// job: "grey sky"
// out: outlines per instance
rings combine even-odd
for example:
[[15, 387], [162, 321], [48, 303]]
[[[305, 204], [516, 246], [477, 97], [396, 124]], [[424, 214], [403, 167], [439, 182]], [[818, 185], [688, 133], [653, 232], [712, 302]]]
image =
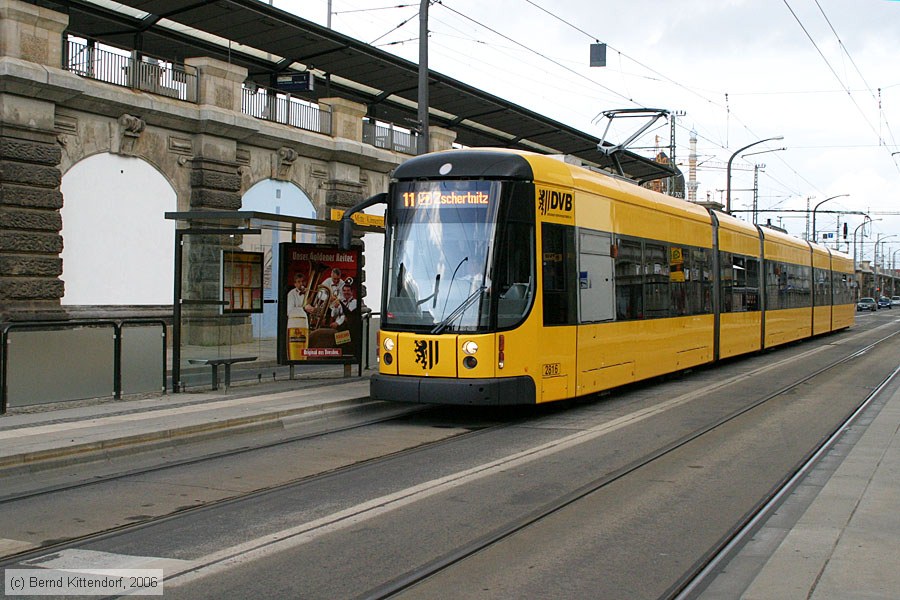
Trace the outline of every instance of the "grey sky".
[[[640, 106], [687, 111], [678, 121], [677, 157], [687, 159], [690, 128], [699, 132], [698, 152], [704, 164], [698, 174], [700, 198], [722, 199], [726, 173], [720, 167], [736, 149], [762, 138], [783, 135], [786, 140], [753, 147], [749, 152], [786, 146], [787, 151], [766, 153], [735, 161], [735, 166], [751, 168], [753, 161], [767, 165], [760, 177], [760, 208], [803, 208], [836, 194], [852, 194], [825, 204], [819, 209], [873, 211], [875, 234], [900, 233], [900, 217], [874, 213], [900, 211], [897, 197], [900, 180], [900, 142], [900, 73], [895, 65], [900, 52], [900, 2], [883, 0], [687, 0], [677, 3], [649, 0], [614, 2], [603, 0], [443, 0], [430, 8], [430, 68], [599, 136], [604, 130], [594, 119], [602, 110]], [[332, 0], [332, 27], [367, 43], [379, 38], [377, 46], [416, 62], [419, 0]], [[324, 25], [327, 12], [327, 0], [274, 0], [275, 6]], [[750, 208], [753, 169], [734, 171], [732, 208]], [[589, 45], [593, 37], [609, 45], [606, 68], [588, 68]], [[793, 234], [803, 235], [806, 220], [782, 215], [782, 224]], [[823, 213], [817, 218], [819, 229], [836, 229], [836, 216]], [[668, 146], [668, 127], [662, 127], [644, 141], [652, 146], [657, 133]], [[847, 216], [852, 231], [862, 217]], [[538, 7], [576, 26], [570, 27]]]

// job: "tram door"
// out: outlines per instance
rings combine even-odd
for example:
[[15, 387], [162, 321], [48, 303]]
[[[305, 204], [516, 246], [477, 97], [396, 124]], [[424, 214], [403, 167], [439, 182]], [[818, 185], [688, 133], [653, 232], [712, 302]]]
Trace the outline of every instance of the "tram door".
[[614, 265], [610, 250], [611, 250], [612, 239], [610, 234], [580, 229], [579, 236], [578, 258], [579, 290], [579, 323], [590, 323], [613, 320], [615, 308]]
[[612, 255], [612, 234], [580, 229], [578, 237], [578, 291], [579, 295], [577, 356], [578, 394], [588, 394], [607, 387], [628, 382], [633, 379], [633, 363], [623, 359], [622, 353], [610, 349], [609, 328], [606, 324], [614, 321], [616, 306], [615, 281], [615, 267]]
[[576, 264], [575, 227], [552, 223], [542, 223], [541, 230], [542, 283], [543, 326], [539, 340], [533, 340], [541, 348], [540, 383], [539, 401], [551, 401], [575, 396], [577, 297], [578, 282]]

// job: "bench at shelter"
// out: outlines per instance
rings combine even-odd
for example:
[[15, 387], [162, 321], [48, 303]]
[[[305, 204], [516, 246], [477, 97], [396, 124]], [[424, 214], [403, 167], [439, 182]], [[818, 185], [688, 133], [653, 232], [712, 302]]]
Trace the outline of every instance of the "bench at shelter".
[[239, 357], [209, 358], [200, 358], [188, 359], [189, 363], [193, 364], [208, 365], [212, 367], [212, 390], [218, 390], [218, 369], [219, 365], [224, 365], [224, 387], [226, 392], [230, 384], [230, 375], [231, 365], [238, 362], [251, 362], [257, 360], [257, 356], [243, 356]]

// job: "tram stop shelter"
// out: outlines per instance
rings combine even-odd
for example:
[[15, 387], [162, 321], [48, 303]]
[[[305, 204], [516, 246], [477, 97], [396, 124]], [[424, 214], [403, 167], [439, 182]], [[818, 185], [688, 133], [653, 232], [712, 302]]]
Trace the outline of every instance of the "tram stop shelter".
[[[298, 364], [311, 373], [328, 370], [330, 365], [344, 365], [344, 376], [350, 376], [352, 364], [358, 364], [360, 374], [369, 361], [373, 312], [363, 306], [363, 245], [355, 243], [349, 254], [337, 250], [340, 210], [332, 209], [332, 221], [252, 211], [203, 211], [167, 212], [165, 218], [177, 221], [175, 239], [171, 382], [173, 392], [184, 391], [190, 386], [208, 386], [212, 374], [212, 388], [218, 388], [220, 367], [224, 368], [225, 387], [229, 386], [232, 365], [241, 370], [242, 379], [269, 380], [286, 371], [292, 379]], [[286, 327], [285, 299], [301, 270], [308, 284], [309, 350], [303, 333], [303, 356], [295, 352]], [[330, 299], [326, 293], [332, 274], [341, 286], [352, 286], [358, 329], [352, 332], [329, 329], [329, 310], [338, 306], [336, 289]], [[384, 234], [383, 217], [356, 214], [354, 231], [363, 234]], [[379, 237], [362, 240], [381, 246]], [[333, 340], [329, 343], [315, 342], [316, 338]]]

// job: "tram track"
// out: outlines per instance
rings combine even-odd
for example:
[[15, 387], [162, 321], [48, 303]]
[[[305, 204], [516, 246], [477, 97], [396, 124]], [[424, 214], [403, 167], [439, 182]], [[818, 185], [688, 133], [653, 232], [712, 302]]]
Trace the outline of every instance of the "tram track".
[[[64, 492], [93, 486], [133, 477], [200, 464], [314, 439], [365, 428], [373, 425], [401, 420], [414, 415], [442, 410], [434, 405], [404, 405], [401, 409], [389, 415], [350, 424], [278, 439], [274, 441], [250, 446], [244, 446], [180, 460], [171, 461], [151, 466], [133, 469], [102, 476], [95, 476], [88, 480], [73, 483], [56, 485], [8, 495], [0, 495], [0, 506], [48, 494]], [[762, 372], [781, 365], [783, 361], [779, 362], [748, 373], [731, 378], [703, 391], [707, 393], [737, 380], [755, 376]], [[843, 359], [848, 360], [864, 352], [892, 336], [888, 336]], [[789, 361], [822, 351], [822, 346], [806, 352], [799, 356], [785, 359]], [[520, 423], [521, 419], [505, 424], [511, 426]], [[636, 385], [648, 385], [645, 381]], [[449, 440], [439, 440], [444, 443]], [[826, 371], [830, 366], [821, 370]]]
[[[208, 510], [247, 500], [290, 487], [314, 483], [330, 477], [334, 477], [413, 453], [433, 449], [461, 439], [466, 439], [520, 424], [523, 418], [477, 428], [436, 440], [317, 473], [282, 481], [276, 484], [257, 488], [194, 506], [183, 507], [168, 513], [86, 534], [70, 537], [23, 551], [0, 557], [0, 567], [55, 551], [102, 539], [109, 536], [123, 534], [202, 510]], [[8, 506], [14, 503], [55, 494], [62, 494], [99, 486], [155, 473], [160, 473], [227, 459], [246, 454], [295, 444], [405, 419], [409, 417], [440, 411], [440, 407], [428, 406], [409, 406], [394, 414], [357, 423], [299, 435], [263, 444], [232, 449], [183, 460], [129, 471], [70, 484], [64, 484], [0, 498], [0, 506]]]
[[878, 398], [884, 393], [885, 389], [900, 380], [900, 367], [898, 367], [874, 389], [844, 421], [840, 423], [828, 437], [811, 454], [784, 483], [773, 490], [771, 497], [731, 532], [701, 561], [685, 576], [684, 580], [676, 583], [664, 598], [676, 600], [689, 600], [696, 597], [715, 576], [717, 572], [750, 538], [758, 529], [764, 521], [773, 515], [785, 499], [816, 466], [825, 454], [829, 452], [839, 441], [843, 435]]
[[[891, 333], [796, 380], [747, 406], [642, 457], [606, 474], [505, 526], [444, 554], [420, 567], [371, 590], [361, 597], [380, 598], [393, 596], [504, 540], [604, 488], [684, 446], [758, 406], [806, 383], [814, 378], [870, 351], [897, 334]], [[299, 478], [266, 488], [261, 488], [139, 522], [124, 525], [88, 535], [71, 538], [7, 557], [2, 564], [7, 565], [40, 557], [48, 553], [126, 534], [196, 512], [234, 505], [280, 490], [295, 488], [371, 466], [381, 462], [426, 451], [444, 444], [466, 441], [476, 436], [523, 424], [524, 418], [498, 424], [382, 456], [316, 475]], [[692, 392], [694, 396], [702, 396], [748, 378], [762, 375], [771, 369], [814, 354], [829, 346], [825, 345], [788, 356], [783, 360], [726, 379]], [[194, 572], [199, 577], [207, 576], [209, 566], [227, 568], [227, 563], [247, 550], [244, 546], [238, 550], [225, 549], [216, 555], [196, 561], [185, 571], [171, 573], [176, 580], [187, 574], [189, 580]], [[329, 526], [340, 527], [341, 515], [336, 515], [322, 528], [326, 533]], [[627, 419], [618, 420], [632, 422], [646, 417], [632, 415]], [[346, 520], [359, 519], [359, 514], [353, 515], [347, 513]], [[842, 342], [858, 339], [855, 335], [843, 338]], [[390, 511], [392, 507], [385, 505], [378, 510]], [[380, 498], [370, 502], [377, 505], [383, 503]], [[677, 398], [673, 401], [686, 402], [685, 398]]]
[[[759, 399], [614, 471], [607, 473], [535, 510], [394, 579], [357, 596], [357, 600], [380, 600], [394, 597], [437, 575], [543, 521], [553, 515], [629, 476], [744, 415], [867, 353], [899, 334], [894, 332], [846, 356], [842, 357]], [[701, 585], [708, 571], [712, 571], [752, 530], [754, 525], [777, 505], [777, 500], [782, 497], [824, 452], [823, 448], [836, 440], [842, 430], [900, 373], [899, 368], [881, 382], [873, 392], [817, 446], [810, 451], [795, 471], [786, 475], [746, 517], [737, 524], [660, 598], [686, 600], [691, 592]]]
[[[685, 401], [685, 396], [705, 395], [755, 376], [764, 374], [776, 365], [769, 364], [662, 403], [668, 406], [659, 410], [643, 409], [599, 426], [506, 457], [364, 502], [332, 514], [229, 547], [223, 547], [212, 553], [189, 561], [167, 580], [177, 589], [183, 586], [196, 591], [195, 585], [245, 564], [281, 554], [346, 530], [377, 528], [377, 524], [364, 527], [363, 522], [389, 515], [392, 511], [403, 508], [494, 474], [516, 472], [541, 456], [564, 450], [664, 411]], [[618, 481], [710, 432], [772, 399], [792, 391], [813, 379], [865, 354], [896, 335], [892, 333], [877, 341], [836, 360], [759, 399], [755, 403], [690, 435], [605, 475], [588, 485], [583, 486], [504, 526], [439, 556], [398, 577], [382, 580], [387, 582], [358, 597], [356, 591], [341, 596], [367, 598], [382, 598], [397, 595], [487, 549], [596, 492]], [[820, 351], [821, 347], [793, 355], [780, 362], [782, 367], [797, 359], [808, 358]], [[858, 335], [842, 338], [838, 344], [859, 340]]]
[[320, 431], [297, 435], [253, 446], [245, 446], [151, 466], [128, 470], [108, 475], [96, 477], [75, 483], [55, 485], [16, 494], [0, 496], [0, 506], [49, 494], [71, 491], [104, 484], [128, 478], [190, 466], [237, 456], [244, 454], [278, 447], [362, 428], [377, 424], [398, 420], [425, 411], [426, 407], [412, 407], [400, 413]]

